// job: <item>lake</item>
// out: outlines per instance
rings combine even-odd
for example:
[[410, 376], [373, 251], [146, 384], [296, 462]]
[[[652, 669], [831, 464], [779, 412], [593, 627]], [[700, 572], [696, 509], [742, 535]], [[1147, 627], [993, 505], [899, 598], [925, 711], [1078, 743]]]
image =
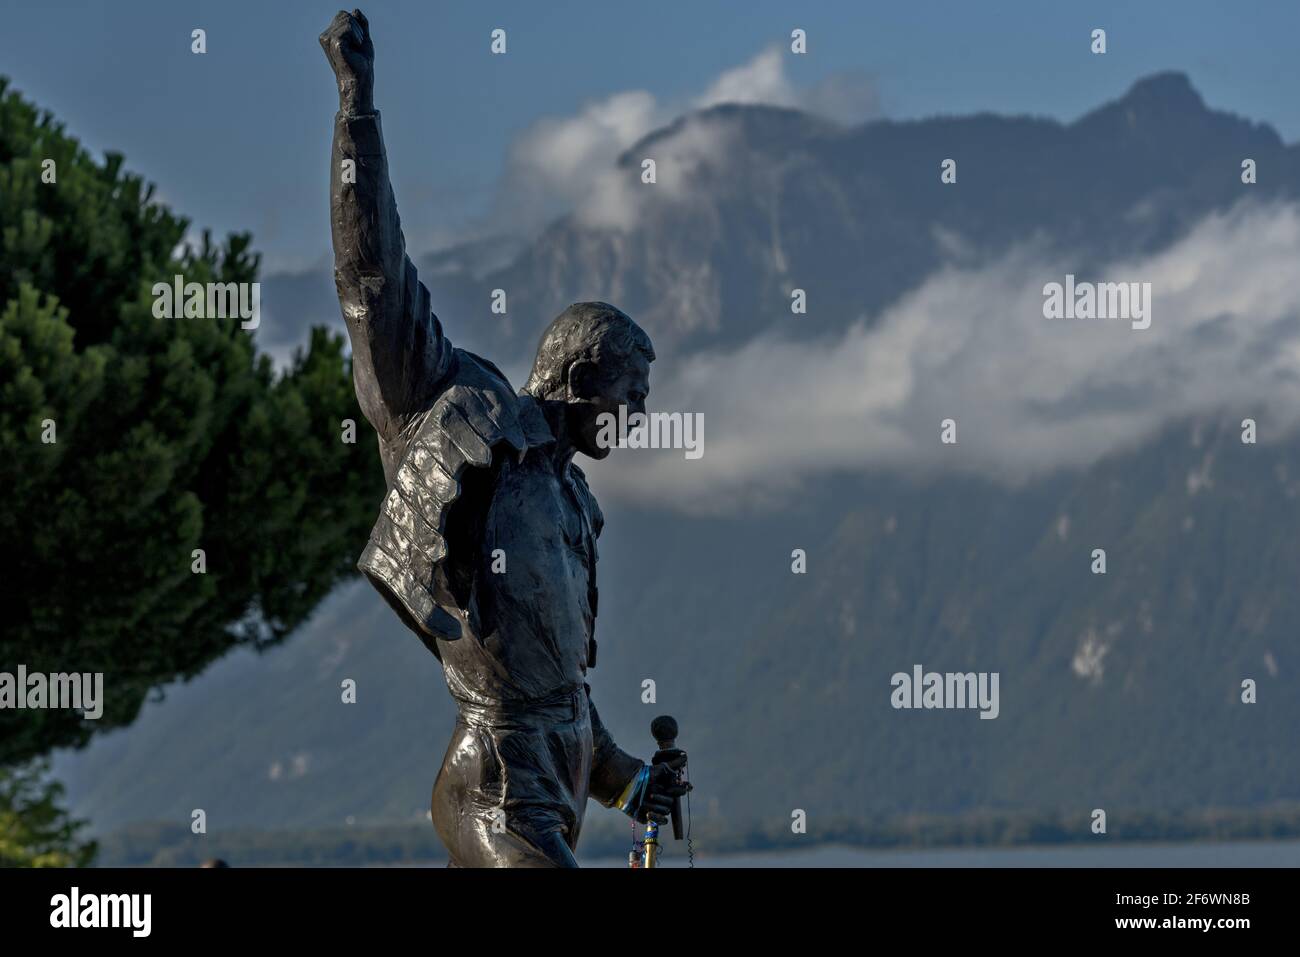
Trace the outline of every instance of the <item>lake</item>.
[[[695, 860], [696, 867], [780, 868], [785, 867], [860, 867], [864, 868], [915, 867], [1196, 867], [1300, 867], [1300, 840], [1268, 841], [1205, 842], [1176, 844], [1113, 843], [1109, 844], [1018, 847], [985, 847], [902, 850], [823, 845], [807, 849], [711, 855], [697, 849]], [[686, 867], [686, 851], [668, 842], [663, 867]], [[626, 859], [600, 858], [580, 860], [584, 867], [626, 867]]]

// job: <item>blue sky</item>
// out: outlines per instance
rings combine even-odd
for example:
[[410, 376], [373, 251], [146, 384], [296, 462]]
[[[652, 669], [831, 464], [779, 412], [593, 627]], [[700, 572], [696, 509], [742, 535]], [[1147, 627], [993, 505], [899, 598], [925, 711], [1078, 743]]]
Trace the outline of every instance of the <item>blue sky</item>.
[[[898, 118], [983, 111], [1050, 115], [1067, 120], [1123, 92], [1136, 78], [1163, 69], [1185, 70], [1209, 104], [1274, 124], [1289, 142], [1300, 137], [1300, 84], [1292, 47], [1300, 27], [1300, 4], [1201, 2], [980, 3], [768, 2], [764, 0], [644, 3], [546, 2], [488, 3], [385, 0], [367, 8], [377, 46], [377, 100], [383, 112], [403, 219], [418, 245], [484, 213], [491, 205], [509, 148], [540, 117], [574, 115], [584, 104], [624, 90], [646, 90], [664, 104], [688, 102], [724, 71], [743, 64], [799, 26], [809, 33], [809, 55], [784, 57], [790, 83], [807, 87], [841, 72], [866, 73], [874, 83], [882, 115]], [[56, 113], [92, 150], [120, 149], [178, 210], [217, 231], [250, 229], [271, 270], [319, 264], [328, 254], [325, 168], [336, 94], [315, 38], [338, 7], [333, 3], [155, 1], [6, 3], [0, 40], [0, 68], [23, 93]], [[1109, 52], [1101, 57], [1088, 52], [1088, 34], [1095, 25], [1108, 29]], [[488, 32], [499, 25], [509, 31], [509, 54], [489, 55]], [[208, 54], [190, 53], [190, 30], [207, 30]]]

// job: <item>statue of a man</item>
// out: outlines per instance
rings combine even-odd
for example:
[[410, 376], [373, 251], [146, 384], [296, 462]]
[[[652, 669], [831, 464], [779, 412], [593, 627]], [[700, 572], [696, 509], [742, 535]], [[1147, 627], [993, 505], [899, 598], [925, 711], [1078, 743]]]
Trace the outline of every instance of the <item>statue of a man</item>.
[[378, 432], [388, 492], [358, 565], [401, 618], [439, 659], [459, 717], [432, 794], [432, 820], [455, 866], [576, 866], [574, 855], [588, 796], [644, 820], [666, 821], [673, 801], [690, 787], [678, 781], [683, 752], [650, 766], [619, 749], [600, 722], [585, 679], [596, 658], [596, 542], [604, 520], [573, 455], [604, 458], [610, 450], [597, 444], [602, 413], [643, 413], [653, 348], [646, 334], [620, 310], [601, 302], [574, 303], [545, 329], [528, 383], [518, 395], [493, 363], [451, 345], [431, 309], [429, 293], [406, 254], [373, 97], [373, 46], [363, 14], [340, 12], [320, 38], [341, 92], [331, 158], [331, 215], [337, 290], [352, 344], [355, 388], [361, 409]]

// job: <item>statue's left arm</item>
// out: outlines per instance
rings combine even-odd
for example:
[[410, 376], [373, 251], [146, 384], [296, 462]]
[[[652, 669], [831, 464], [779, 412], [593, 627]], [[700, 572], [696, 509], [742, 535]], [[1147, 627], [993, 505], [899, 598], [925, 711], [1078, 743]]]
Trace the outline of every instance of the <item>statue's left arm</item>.
[[667, 823], [675, 801], [692, 789], [691, 784], [683, 780], [680, 773], [686, 762], [686, 752], [675, 748], [657, 752], [652, 762], [647, 764], [619, 749], [602, 723], [590, 697], [590, 687], [585, 685], [593, 731], [593, 761], [590, 779], [590, 794], [602, 804], [623, 811], [639, 821], [653, 820], [661, 824]]
[[620, 804], [630, 797], [637, 779], [645, 767], [645, 763], [618, 748], [601, 721], [594, 705], [590, 698], [590, 687], [586, 686], [593, 733], [593, 757], [590, 781], [590, 795], [605, 806], [629, 810]]

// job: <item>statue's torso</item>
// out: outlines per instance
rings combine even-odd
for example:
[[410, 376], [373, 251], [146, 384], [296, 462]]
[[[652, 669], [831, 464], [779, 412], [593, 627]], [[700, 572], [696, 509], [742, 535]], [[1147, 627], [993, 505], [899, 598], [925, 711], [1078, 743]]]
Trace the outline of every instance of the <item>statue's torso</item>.
[[[581, 478], [560, 478], [543, 449], [530, 451], [521, 464], [508, 458], [497, 473], [482, 526], [468, 608], [446, 607], [463, 625], [460, 639], [437, 639], [447, 684], [458, 705], [459, 717], [435, 788], [432, 810], [440, 834], [466, 866], [497, 866], [535, 859], [535, 844], [549, 832], [558, 830], [570, 847], [576, 845], [588, 796], [593, 756], [593, 729], [583, 682], [588, 665], [595, 615], [595, 532], [600, 518]], [[493, 815], [504, 809], [509, 828], [502, 834], [492, 830]]]
[[522, 462], [505, 461], [497, 474], [476, 550], [472, 592], [468, 609], [448, 609], [463, 622], [463, 638], [438, 641], [450, 691], [459, 700], [480, 703], [542, 699], [581, 687], [591, 657], [596, 609], [595, 568], [599, 513], [580, 474], [557, 475], [545, 449], [529, 451]]
[[[431, 810], [438, 832], [459, 863], [483, 865], [529, 859], [550, 833], [561, 832], [570, 848], [576, 843], [598, 753], [618, 764], [619, 783], [625, 783], [640, 763], [613, 748], [589, 704], [584, 678], [594, 655], [596, 539], [603, 521], [579, 468], [570, 464], [561, 476], [553, 463], [555, 437], [534, 398], [514, 393], [494, 365], [457, 349], [436, 400], [404, 426], [396, 439], [381, 442], [389, 488], [359, 566], [401, 618], [442, 661], [446, 682], [457, 703], [458, 719], [435, 786]], [[500, 811], [505, 811], [506, 830], [496, 828]], [[609, 781], [600, 799], [609, 800]]]

